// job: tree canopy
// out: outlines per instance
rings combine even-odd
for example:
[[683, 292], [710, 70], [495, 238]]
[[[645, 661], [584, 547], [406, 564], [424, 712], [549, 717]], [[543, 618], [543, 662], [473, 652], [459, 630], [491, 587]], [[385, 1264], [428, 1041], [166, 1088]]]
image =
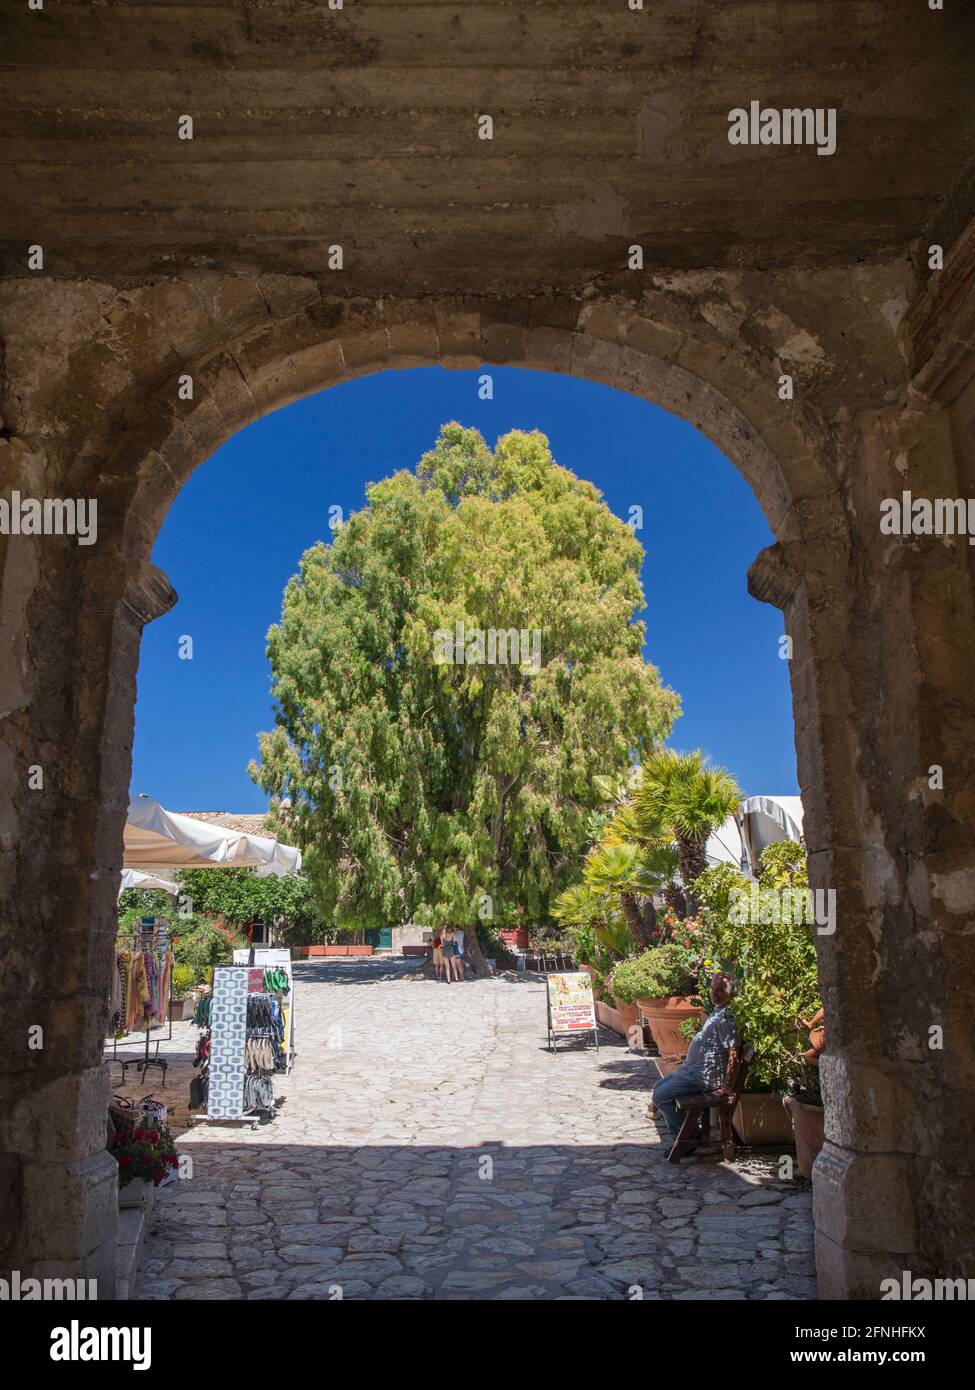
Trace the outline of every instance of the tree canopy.
[[366, 506], [305, 553], [284, 594], [281, 620], [267, 634], [277, 728], [260, 736], [260, 757], [251, 774], [270, 796], [277, 823], [304, 852], [306, 870], [336, 923], [364, 927], [401, 922], [510, 925], [548, 920], [551, 899], [575, 875], [593, 811], [604, 802], [596, 778], [618, 776], [668, 735], [680, 703], [643, 657], [642, 548], [631, 528], [612, 515], [596, 488], [555, 463], [545, 436], [537, 431], [508, 433], [491, 450], [478, 431], [450, 422], [418, 465], [368, 486]]
[[312, 886], [304, 875], [296, 875], [259, 877], [251, 868], [179, 870], [177, 875], [182, 896], [188, 895], [193, 913], [221, 917], [236, 928], [256, 920], [271, 924], [283, 918], [291, 933], [304, 941], [314, 941], [323, 935], [324, 925], [315, 904]]

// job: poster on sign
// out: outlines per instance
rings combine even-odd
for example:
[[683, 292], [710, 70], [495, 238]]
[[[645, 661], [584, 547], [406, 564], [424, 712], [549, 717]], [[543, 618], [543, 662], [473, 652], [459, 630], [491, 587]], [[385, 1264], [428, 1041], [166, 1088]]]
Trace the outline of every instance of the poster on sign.
[[556, 1050], [558, 1037], [578, 1036], [591, 1032], [598, 1051], [598, 1033], [591, 976], [584, 972], [562, 972], [546, 975], [549, 1049]]

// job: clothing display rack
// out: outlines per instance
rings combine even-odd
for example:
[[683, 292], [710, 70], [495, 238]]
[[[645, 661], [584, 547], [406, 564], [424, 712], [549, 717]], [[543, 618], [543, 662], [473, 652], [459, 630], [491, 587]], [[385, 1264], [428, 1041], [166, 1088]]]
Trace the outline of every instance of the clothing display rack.
[[[122, 1067], [121, 1083], [125, 1084], [128, 1069], [133, 1066], [144, 1080], [150, 1066], [160, 1070], [165, 1088], [168, 1060], [158, 1055], [159, 1042], [172, 1040], [173, 958], [169, 923], [160, 917], [143, 917], [133, 931], [130, 951], [117, 953], [115, 976], [113, 980], [113, 1020], [116, 1024], [111, 1061]], [[141, 1034], [142, 1029], [129, 1026], [140, 1021], [145, 1025], [145, 1049], [142, 1057], [118, 1056], [119, 1037]], [[153, 1030], [162, 1027], [164, 1022], [169, 1026], [165, 1038], [157, 1037], [155, 1055], [150, 1055]], [[123, 1034], [118, 1033], [123, 1021], [127, 1025]]]
[[253, 949], [235, 954], [235, 960], [241, 956], [248, 962], [215, 968], [212, 996], [198, 1005], [196, 1020], [203, 1030], [194, 1065], [201, 1065], [201, 1075], [192, 1082], [191, 1095], [197, 1103], [206, 1103], [206, 1121], [247, 1121], [256, 1129], [263, 1118], [273, 1119], [275, 1112], [273, 1076], [290, 1072], [293, 1058], [293, 978], [289, 951]]

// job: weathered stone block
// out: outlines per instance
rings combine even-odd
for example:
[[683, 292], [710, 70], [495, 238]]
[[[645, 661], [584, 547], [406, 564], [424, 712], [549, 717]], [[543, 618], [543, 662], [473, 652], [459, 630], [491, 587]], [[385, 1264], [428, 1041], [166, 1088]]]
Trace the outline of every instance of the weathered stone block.
[[814, 1164], [813, 1203], [817, 1236], [822, 1235], [846, 1250], [882, 1255], [909, 1254], [917, 1250], [917, 1228], [909, 1159], [897, 1154], [862, 1154], [839, 1148], [828, 1140]]

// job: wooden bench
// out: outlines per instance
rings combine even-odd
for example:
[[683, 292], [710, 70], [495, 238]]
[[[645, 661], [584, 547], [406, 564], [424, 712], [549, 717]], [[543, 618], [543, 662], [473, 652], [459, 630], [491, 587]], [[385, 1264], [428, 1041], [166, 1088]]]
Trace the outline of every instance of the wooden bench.
[[[739, 1052], [734, 1048], [730, 1054], [726, 1085], [721, 1089], [676, 1098], [677, 1108], [684, 1113], [684, 1118], [679, 1132], [668, 1155], [668, 1160], [676, 1165], [685, 1154], [703, 1146], [720, 1147], [725, 1160], [730, 1162], [735, 1158], [736, 1147], [732, 1117], [742, 1091], [754, 1052], [754, 1048], [748, 1047]], [[712, 1139], [710, 1135], [711, 1108], [715, 1108], [719, 1111], [720, 1138]], [[693, 1134], [700, 1124], [700, 1136]]]

